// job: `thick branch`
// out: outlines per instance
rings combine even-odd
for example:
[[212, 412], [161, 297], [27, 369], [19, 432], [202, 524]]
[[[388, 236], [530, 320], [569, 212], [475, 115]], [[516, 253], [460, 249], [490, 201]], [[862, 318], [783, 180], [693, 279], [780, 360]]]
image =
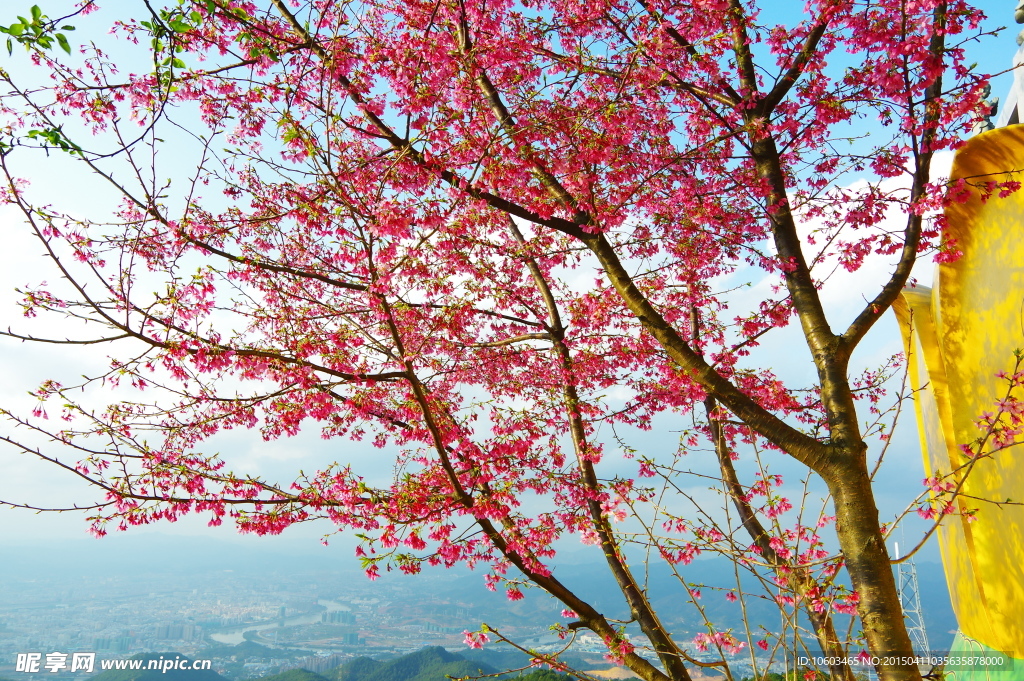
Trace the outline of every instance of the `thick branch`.
[[[803, 74], [821, 39], [828, 32], [830, 15], [820, 19], [808, 35], [800, 51], [787, 71], [782, 76], [770, 92], [761, 99], [757, 108], [759, 115], [768, 117], [789, 92]], [[823, 12], [830, 12], [826, 8]]]
[[689, 373], [690, 377], [711, 394], [716, 396], [726, 407], [770, 442], [814, 470], [824, 465], [828, 452], [826, 446], [786, 423], [762, 407], [714, 369], [695, 351], [664, 318], [638, 289], [613, 248], [603, 235], [588, 235], [585, 242], [597, 256], [612, 284], [646, 331], [652, 334], [667, 352], [670, 358]]

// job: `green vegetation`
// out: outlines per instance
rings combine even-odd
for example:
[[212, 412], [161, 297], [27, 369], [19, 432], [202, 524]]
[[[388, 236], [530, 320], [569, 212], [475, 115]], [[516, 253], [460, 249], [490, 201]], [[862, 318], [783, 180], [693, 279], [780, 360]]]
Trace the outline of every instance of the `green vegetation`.
[[554, 671], [550, 669], [537, 669], [519, 677], [520, 681], [569, 681], [573, 678], [566, 674]]

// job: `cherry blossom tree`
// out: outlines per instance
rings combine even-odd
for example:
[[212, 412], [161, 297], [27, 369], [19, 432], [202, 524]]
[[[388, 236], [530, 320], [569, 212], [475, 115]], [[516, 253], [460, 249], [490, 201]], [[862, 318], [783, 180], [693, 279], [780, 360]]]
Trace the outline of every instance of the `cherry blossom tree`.
[[[685, 681], [693, 663], [729, 671], [728, 653], [786, 648], [799, 634], [828, 654], [912, 655], [873, 490], [877, 456], [868, 449], [887, 417], [879, 401], [896, 363], [854, 377], [850, 357], [909, 280], [920, 254], [955, 255], [940, 233], [946, 182], [931, 171], [934, 153], [954, 148], [979, 117], [984, 81], [964, 64], [964, 47], [979, 37], [981, 14], [958, 0], [816, 0], [784, 10], [750, 1], [190, 0], [106, 3], [86, 0], [58, 20], [36, 7], [2, 30], [27, 63], [1, 72], [3, 202], [22, 211], [59, 280], [22, 289], [25, 316], [62, 316], [83, 333], [72, 339], [42, 337], [28, 322], [6, 334], [20, 340], [109, 345], [110, 370], [79, 383], [45, 382], [32, 416], [8, 409], [3, 441], [68, 470], [103, 491], [91, 519], [96, 534], [197, 512], [263, 535], [316, 518], [359, 533], [366, 573], [469, 564], [515, 601], [527, 587], [542, 589], [564, 607], [563, 638], [589, 630], [604, 640], [612, 657], [647, 681]], [[283, 483], [237, 472], [204, 446], [225, 429], [255, 429], [267, 440], [296, 434], [302, 427], [332, 439], [369, 439], [395, 461], [391, 484], [373, 485], [343, 460]], [[700, 589], [685, 580], [686, 565], [703, 551], [725, 553], [758, 584], [713, 595], [731, 601], [768, 598], [789, 618], [790, 640], [770, 622], [726, 631], [706, 616]], [[573, 536], [600, 549], [630, 614], [616, 623], [556, 576], [558, 540]], [[107, 182], [117, 200], [87, 216], [36, 190], [42, 153], [61, 158], [62, 184], [80, 172]], [[677, 577], [699, 633], [683, 638], [666, 626], [643, 576], [658, 560]], [[830, 274], [880, 262], [887, 273], [878, 285], [863, 277], [862, 310], [840, 324], [821, 298]], [[757, 345], [778, 332], [802, 338], [817, 380], [804, 385], [758, 362]], [[781, 494], [782, 480], [763, 461], [786, 456], [826, 493], [821, 513]], [[671, 455], [638, 444], [644, 431], [668, 421], [687, 425]], [[692, 494], [691, 467], [702, 465], [723, 503], [713, 509]], [[877, 668], [883, 680], [920, 679], [916, 665], [886, 662]], [[467, 634], [471, 646], [505, 636], [491, 628]], [[850, 680], [851, 667], [837, 664], [820, 673]], [[718, 662], [697, 661], [693, 649], [721, 652]], [[110, 31], [102, 40], [81, 30], [99, 22]]]

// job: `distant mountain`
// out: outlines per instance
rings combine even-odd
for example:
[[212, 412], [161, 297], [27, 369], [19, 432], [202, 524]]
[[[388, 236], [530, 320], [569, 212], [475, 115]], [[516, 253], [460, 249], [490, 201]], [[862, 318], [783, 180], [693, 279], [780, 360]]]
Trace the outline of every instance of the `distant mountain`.
[[173, 660], [178, 659], [190, 663], [191, 659], [177, 653], [170, 652], [166, 653], [140, 653], [123, 660], [129, 667], [131, 661], [141, 660], [140, 669], [111, 669], [90, 677], [89, 681], [229, 681], [224, 677], [211, 670], [169, 669], [165, 672], [162, 668], [152, 669], [146, 669], [150, 660]]
[[476, 662], [472, 662], [457, 654], [451, 653], [441, 647], [429, 647], [407, 655], [383, 662], [365, 658], [357, 658], [327, 673], [331, 681], [444, 681], [448, 676], [455, 677], [478, 676], [497, 673], [495, 668]]
[[[497, 674], [511, 666], [493, 666], [476, 659], [467, 659], [462, 655], [449, 652], [441, 647], [428, 647], [419, 651], [386, 661], [380, 661], [365, 657], [356, 658], [325, 674], [329, 681], [446, 681], [448, 677], [458, 678]], [[507, 675], [502, 678], [518, 681], [569, 681], [569, 676], [546, 669], [540, 669], [517, 675]], [[279, 679], [280, 675], [259, 680], [264, 681], [318, 681], [315, 679]], [[511, 665], [519, 668], [525, 663], [525, 659], [521, 657]]]
[[375, 659], [367, 657], [358, 657], [335, 668], [327, 672], [327, 676], [333, 681], [362, 681], [369, 678], [383, 667], [385, 663]]
[[260, 681], [329, 681], [326, 677], [308, 670], [299, 668], [300, 669], [293, 669], [277, 674], [265, 677], [261, 677]]
[[463, 657], [477, 664], [503, 670], [523, 668], [529, 664], [530, 656], [510, 646], [497, 644], [499, 645], [490, 645], [477, 649], [468, 648], [459, 654]]
[[261, 658], [288, 657], [293, 654], [308, 655], [308, 651], [295, 651], [271, 648], [248, 640], [235, 645], [221, 645], [203, 649], [202, 653], [205, 658], [226, 658], [233, 657], [238, 661], [244, 661], [250, 658]]
[[[509, 646], [500, 644], [491, 644], [479, 649], [468, 649], [458, 654], [463, 657], [482, 666], [488, 666], [501, 670], [520, 669], [529, 665], [532, 656]], [[584, 655], [574, 652], [568, 652], [559, 656], [559, 660], [574, 669], [581, 670], [594, 668], [594, 658], [601, 656], [589, 655]], [[541, 672], [549, 672], [560, 678], [564, 676], [546, 669], [536, 669], [522, 674], [517, 673], [509, 676], [522, 676], [518, 681], [528, 678], [532, 681], [555, 681], [542, 675]]]

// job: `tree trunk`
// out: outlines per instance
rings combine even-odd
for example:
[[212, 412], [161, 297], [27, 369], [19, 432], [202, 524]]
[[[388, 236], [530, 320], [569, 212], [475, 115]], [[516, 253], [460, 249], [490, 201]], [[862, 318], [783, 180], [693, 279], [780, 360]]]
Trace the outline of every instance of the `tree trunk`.
[[904, 623], [904, 616], [888, 554], [880, 528], [878, 514], [865, 459], [861, 455], [851, 464], [836, 466], [826, 480], [834, 500], [837, 533], [853, 588], [859, 596], [858, 610], [870, 655], [879, 658], [876, 668], [882, 681], [921, 681], [920, 671], [913, 661], [913, 648]]

